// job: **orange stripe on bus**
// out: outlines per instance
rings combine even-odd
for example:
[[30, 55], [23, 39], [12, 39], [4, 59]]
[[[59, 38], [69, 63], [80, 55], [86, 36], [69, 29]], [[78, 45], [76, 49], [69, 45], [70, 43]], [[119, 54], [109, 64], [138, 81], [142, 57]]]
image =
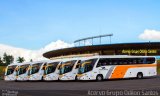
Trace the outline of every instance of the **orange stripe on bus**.
[[111, 75], [110, 79], [121, 78], [123, 78], [128, 69], [131, 68], [145, 67], [155, 67], [158, 65], [154, 64], [140, 64], [142, 65], [138, 64], [136, 65], [117, 65], [112, 74]]

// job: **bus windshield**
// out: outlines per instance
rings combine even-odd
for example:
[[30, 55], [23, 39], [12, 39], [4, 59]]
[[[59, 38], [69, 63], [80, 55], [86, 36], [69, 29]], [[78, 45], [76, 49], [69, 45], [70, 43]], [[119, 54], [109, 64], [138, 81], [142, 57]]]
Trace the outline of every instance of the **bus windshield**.
[[71, 60], [73, 61], [62, 62], [61, 66], [60, 67], [60, 75], [67, 73], [71, 71], [73, 67], [76, 62], [76, 60]]
[[92, 70], [96, 61], [98, 60], [96, 59], [91, 59], [89, 60], [81, 61], [81, 63], [79, 67], [78, 74], [82, 74]]
[[35, 74], [35, 73], [39, 72], [39, 71], [41, 67], [42, 63], [35, 63], [37, 64], [33, 64], [30, 71], [31, 71], [31, 74]]
[[28, 71], [29, 65], [30, 64], [25, 64], [27, 65], [21, 65], [18, 70], [18, 75], [20, 75], [26, 73], [27, 69]]
[[18, 65], [14, 65], [12, 66], [8, 66], [6, 74], [7, 75], [13, 74], [14, 71], [17, 66]]
[[55, 62], [47, 64], [46, 68], [45, 69], [45, 73], [46, 75], [51, 73], [55, 72], [56, 69], [58, 64], [60, 63], [58, 62]]

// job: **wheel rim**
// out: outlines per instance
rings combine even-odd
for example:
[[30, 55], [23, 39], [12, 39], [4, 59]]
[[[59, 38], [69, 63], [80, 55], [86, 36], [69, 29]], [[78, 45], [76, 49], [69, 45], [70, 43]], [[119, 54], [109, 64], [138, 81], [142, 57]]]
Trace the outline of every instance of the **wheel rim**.
[[140, 74], [139, 73], [138, 78], [142, 78], [142, 75]]
[[101, 75], [100, 77], [99, 75], [97, 78], [98, 81], [101, 81], [102, 79]]

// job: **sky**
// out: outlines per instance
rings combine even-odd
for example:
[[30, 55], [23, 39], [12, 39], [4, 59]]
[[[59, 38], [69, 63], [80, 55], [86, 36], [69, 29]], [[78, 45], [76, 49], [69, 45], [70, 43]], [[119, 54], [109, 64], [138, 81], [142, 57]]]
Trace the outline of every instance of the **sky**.
[[43, 53], [53, 50], [60, 49], [60, 48], [64, 48], [73, 47], [73, 44], [65, 43], [64, 41], [58, 40], [56, 42], [52, 42], [48, 44], [42, 48], [36, 50], [32, 50], [16, 47], [3, 44], [0, 44], [0, 56], [2, 60], [4, 53], [7, 53], [7, 55], [12, 55], [14, 58], [14, 62], [17, 62], [18, 57], [24, 57], [26, 63], [27, 62], [28, 62], [32, 59], [34, 61], [47, 60], [47, 58], [43, 57]]
[[[0, 0], [0, 32], [1, 36], [0, 40], [0, 44], [3, 44], [25, 49], [34, 50], [38, 50], [44, 47], [52, 42], [56, 42], [57, 40], [61, 40], [68, 43], [71, 44], [76, 40], [81, 38], [99, 35], [113, 33], [112, 42], [113, 43], [141, 42], [156, 41], [156, 42], [160, 41], [160, 10], [159, 12], [160, 6], [160, 0]], [[103, 42], [107, 43], [110, 41], [106, 38]]]

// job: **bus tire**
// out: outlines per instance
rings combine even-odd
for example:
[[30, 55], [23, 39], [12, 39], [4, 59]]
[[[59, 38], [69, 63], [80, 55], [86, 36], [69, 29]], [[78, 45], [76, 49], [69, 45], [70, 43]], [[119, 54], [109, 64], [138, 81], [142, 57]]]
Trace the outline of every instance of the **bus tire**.
[[144, 73], [140, 72], [138, 73], [137, 74], [137, 79], [142, 79], [143, 78], [143, 74]]
[[103, 79], [103, 75], [99, 74], [98, 76], [97, 74], [96, 81], [102, 81]]
[[41, 81], [43, 81], [44, 80], [42, 75]]
[[75, 80], [76, 82], [78, 80], [76, 75]]

